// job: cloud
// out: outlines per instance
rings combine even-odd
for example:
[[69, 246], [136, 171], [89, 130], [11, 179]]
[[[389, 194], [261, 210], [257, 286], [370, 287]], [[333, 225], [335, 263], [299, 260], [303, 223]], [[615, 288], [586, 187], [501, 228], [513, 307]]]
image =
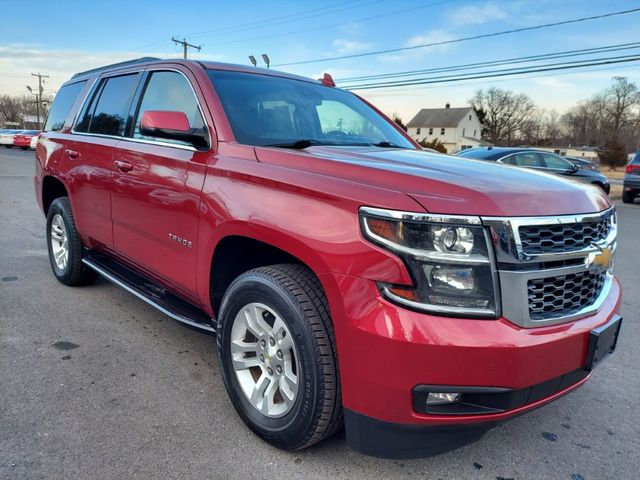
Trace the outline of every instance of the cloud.
[[449, 22], [457, 26], [477, 25], [499, 20], [503, 20], [509, 17], [508, 12], [493, 3], [486, 3], [482, 5], [467, 5], [453, 11], [448, 16]]
[[367, 49], [372, 47], [372, 43], [366, 43], [355, 41], [337, 39], [333, 41], [333, 46], [336, 51], [340, 54], [348, 54], [361, 52]]
[[532, 79], [533, 83], [538, 85], [544, 87], [554, 90], [563, 91], [571, 91], [576, 87], [573, 83], [566, 81], [556, 77], [541, 77]]
[[[421, 60], [429, 54], [446, 52], [452, 48], [452, 44], [445, 44], [441, 45], [435, 45], [428, 47], [424, 47], [403, 51], [390, 55], [383, 55], [378, 58], [385, 62], [397, 62], [410, 60], [413, 61]], [[403, 47], [415, 47], [420, 45], [435, 44], [449, 41], [457, 37], [444, 30], [438, 29], [421, 34], [416, 35], [410, 38], [404, 43]]]
[[[143, 57], [173, 58], [180, 54], [163, 52], [142, 52], [138, 51], [122, 52], [100, 52], [80, 50], [46, 49], [40, 45], [32, 44], [13, 44], [5, 46], [0, 46], [0, 94], [22, 94], [26, 92], [25, 85], [29, 84], [34, 81], [31, 72], [38, 72], [50, 76], [45, 82], [45, 92], [49, 93], [54, 92], [75, 73], [110, 64]], [[223, 60], [222, 56], [201, 54], [191, 54], [195, 58], [206, 60]]]

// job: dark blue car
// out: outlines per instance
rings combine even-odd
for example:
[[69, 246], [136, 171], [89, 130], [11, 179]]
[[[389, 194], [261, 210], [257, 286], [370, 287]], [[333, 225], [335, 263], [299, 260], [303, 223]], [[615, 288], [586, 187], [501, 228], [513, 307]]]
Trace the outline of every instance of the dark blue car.
[[566, 177], [578, 181], [598, 186], [608, 194], [610, 190], [610, 185], [606, 176], [596, 171], [581, 169], [574, 164], [556, 154], [531, 148], [501, 147], [481, 147], [464, 150], [456, 154], [458, 156], [496, 162], [510, 165], [533, 169]]

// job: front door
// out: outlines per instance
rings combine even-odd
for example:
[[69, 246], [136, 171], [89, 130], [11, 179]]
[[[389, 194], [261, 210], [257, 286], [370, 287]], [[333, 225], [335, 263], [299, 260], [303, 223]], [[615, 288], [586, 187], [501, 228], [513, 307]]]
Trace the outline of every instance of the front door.
[[192, 128], [204, 128], [204, 121], [193, 89], [184, 74], [177, 71], [150, 71], [143, 90], [139, 106], [134, 114], [134, 129], [132, 139], [125, 138], [118, 144], [114, 154], [111, 191], [114, 246], [116, 252], [178, 293], [190, 298], [196, 298], [196, 245], [201, 192], [204, 181], [206, 160], [209, 152], [199, 150], [184, 142], [143, 136], [138, 129], [143, 112], [148, 110], [177, 111], [186, 113]]

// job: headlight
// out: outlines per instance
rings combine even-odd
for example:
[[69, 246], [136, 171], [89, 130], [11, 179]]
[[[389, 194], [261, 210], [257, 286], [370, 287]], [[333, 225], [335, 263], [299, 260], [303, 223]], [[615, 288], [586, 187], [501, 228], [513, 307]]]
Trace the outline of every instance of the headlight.
[[493, 253], [487, 231], [482, 225], [478, 217], [444, 216], [401, 212], [365, 207], [360, 208], [361, 226], [364, 236], [374, 243], [398, 255], [408, 268], [414, 283], [411, 287], [392, 285], [384, 283], [378, 284], [382, 293], [389, 300], [416, 309], [446, 315], [496, 318], [499, 313], [497, 275]]

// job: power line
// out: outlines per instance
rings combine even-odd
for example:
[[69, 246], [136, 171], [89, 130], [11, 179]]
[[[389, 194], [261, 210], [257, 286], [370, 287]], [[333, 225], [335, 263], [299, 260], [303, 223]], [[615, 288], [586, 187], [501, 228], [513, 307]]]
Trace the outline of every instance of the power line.
[[[195, 33], [190, 36], [193, 38], [199, 38], [239, 32], [259, 28], [265, 28], [285, 23], [323, 16], [359, 8], [373, 4], [382, 2], [385, 0], [370, 0], [358, 5], [354, 5], [343, 8], [335, 8], [356, 2], [353, 1], [340, 3], [329, 7], [325, 6], [313, 9], [308, 9], [297, 13], [238, 25], [209, 31]], [[365, 0], [355, 0], [361, 2]], [[318, 11], [322, 11], [319, 13], [314, 13]]]
[[640, 42], [629, 43], [558, 52], [509, 58], [507, 59], [486, 61], [459, 65], [432, 68], [397, 72], [336, 79], [336, 83], [376, 80], [389, 78], [408, 77], [430, 73], [461, 71], [481, 67], [498, 66], [554, 59], [588, 55], [640, 48]]
[[307, 64], [346, 59], [355, 58], [407, 51], [430, 47], [456, 43], [517, 33], [583, 22], [638, 12], [640, 8], [635, 8], [621, 11], [611, 12], [604, 14], [561, 21], [520, 28], [465, 37], [454, 39], [411, 46], [346, 55], [330, 57], [279, 64], [274, 66], [287, 66]]
[[240, 39], [222, 42], [216, 42], [215, 45], [218, 46], [241, 43], [252, 41], [286, 36], [331, 28], [351, 24], [351, 23], [364, 21], [396, 15], [447, 3], [454, 1], [455, 0], [442, 0], [415, 7], [378, 14], [370, 16], [352, 19], [348, 21], [330, 24], [327, 24], [315, 27], [291, 31]]
[[544, 65], [533, 67], [522, 67], [517, 71], [507, 71], [503, 70], [479, 72], [474, 72], [457, 76], [434, 77], [403, 82], [390, 82], [375, 84], [347, 86], [342, 88], [349, 90], [363, 90], [410, 86], [422, 85], [478, 79], [494, 78], [532, 73], [565, 70], [592, 66], [616, 64], [638, 61], [640, 60], [640, 55], [625, 56], [586, 60], [571, 63], [553, 64]]

